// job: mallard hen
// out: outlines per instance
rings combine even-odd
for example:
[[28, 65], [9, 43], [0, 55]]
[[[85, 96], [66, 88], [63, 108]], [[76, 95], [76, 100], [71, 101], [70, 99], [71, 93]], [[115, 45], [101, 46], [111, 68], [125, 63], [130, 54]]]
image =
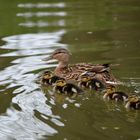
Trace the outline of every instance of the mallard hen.
[[106, 83], [108, 83], [105, 81], [112, 81], [112, 82], [116, 81], [116, 80], [112, 74], [110, 73], [110, 69], [109, 64], [101, 64], [101, 65], [99, 64], [95, 65], [88, 63], [80, 63], [73, 65], [69, 65], [69, 60], [71, 53], [67, 50], [63, 48], [58, 48], [60, 49], [56, 49], [50, 56], [45, 59], [42, 59], [46, 61], [53, 59], [59, 60], [58, 61], [58, 65], [55, 69], [54, 71], [55, 75], [59, 76], [60, 77], [65, 78], [67, 80], [72, 80], [77, 81], [79, 79], [79, 75], [80, 75], [84, 72], [86, 71], [91, 72], [98, 74], [98, 80], [99, 78], [101, 82], [102, 81]]

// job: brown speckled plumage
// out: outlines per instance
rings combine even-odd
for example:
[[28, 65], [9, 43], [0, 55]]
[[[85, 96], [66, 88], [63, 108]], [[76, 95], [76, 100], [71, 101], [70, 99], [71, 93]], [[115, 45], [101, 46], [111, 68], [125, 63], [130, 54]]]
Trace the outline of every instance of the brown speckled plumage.
[[102, 81], [102, 82], [106, 83], [106, 81], [112, 81], [112, 82], [116, 81], [116, 80], [112, 74], [111, 74], [109, 65], [107, 64], [99, 64], [95, 65], [88, 63], [80, 63], [73, 65], [69, 65], [69, 59], [70, 55], [71, 55], [69, 51], [63, 48], [62, 48], [55, 50], [46, 60], [54, 59], [58, 60], [58, 66], [55, 68], [54, 73], [56, 75], [66, 79], [67, 80], [72, 80], [77, 81], [82, 73], [86, 72], [87, 71], [92, 73], [96, 73], [95, 78]]

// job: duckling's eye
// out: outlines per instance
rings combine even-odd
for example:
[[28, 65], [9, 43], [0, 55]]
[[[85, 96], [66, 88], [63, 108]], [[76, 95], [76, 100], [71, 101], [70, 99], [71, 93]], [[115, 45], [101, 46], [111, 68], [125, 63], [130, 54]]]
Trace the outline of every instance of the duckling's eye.
[[65, 84], [65, 81], [61, 81], [61, 84]]
[[107, 87], [107, 90], [111, 90], [111, 87]]
[[112, 93], [113, 92], [111, 87], [107, 87], [107, 91], [108, 93]]
[[63, 81], [62, 81], [60, 82], [59, 83], [59, 84], [63, 84]]
[[115, 87], [111, 87], [111, 89], [110, 90], [114, 92], [115, 91]]
[[88, 81], [89, 79], [89, 77], [83, 77], [82, 80], [84, 81]]
[[85, 80], [88, 78], [84, 77], [81, 79]]
[[52, 76], [48, 74], [44, 76], [44, 79], [47, 79], [51, 77]]
[[57, 81], [57, 85], [60, 86], [64, 86], [65, 85], [65, 81]]

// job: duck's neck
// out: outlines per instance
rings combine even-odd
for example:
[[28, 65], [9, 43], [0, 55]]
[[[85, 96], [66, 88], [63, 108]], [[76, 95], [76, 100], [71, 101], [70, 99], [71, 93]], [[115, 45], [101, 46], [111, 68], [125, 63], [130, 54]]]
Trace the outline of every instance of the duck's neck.
[[57, 76], [62, 75], [60, 74], [64, 72], [62, 71], [68, 68], [68, 62], [66, 61], [67, 62], [61, 61], [58, 63], [58, 65], [55, 70], [55, 75], [59, 75]]

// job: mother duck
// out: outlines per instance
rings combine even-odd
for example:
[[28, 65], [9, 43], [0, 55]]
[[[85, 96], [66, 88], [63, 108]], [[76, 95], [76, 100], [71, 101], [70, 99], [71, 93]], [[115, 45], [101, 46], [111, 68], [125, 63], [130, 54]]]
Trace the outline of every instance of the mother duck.
[[53, 59], [58, 60], [58, 66], [55, 68], [54, 73], [54, 74], [58, 76], [66, 79], [67, 80], [78, 81], [80, 77], [83, 73], [87, 72], [91, 75], [89, 76], [96, 78], [106, 84], [109, 82], [115, 82], [116, 80], [112, 74], [111, 75], [109, 64], [98, 64], [94, 65], [89, 63], [78, 63], [73, 65], [69, 65], [69, 59], [71, 54], [68, 50], [63, 48], [58, 48], [60, 49], [57, 49], [48, 57], [42, 60], [47, 61]]

